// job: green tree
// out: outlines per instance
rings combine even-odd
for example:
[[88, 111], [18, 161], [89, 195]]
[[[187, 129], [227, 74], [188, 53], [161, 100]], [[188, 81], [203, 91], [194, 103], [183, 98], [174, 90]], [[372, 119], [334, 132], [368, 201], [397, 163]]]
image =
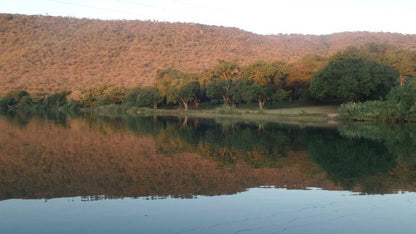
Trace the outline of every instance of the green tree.
[[61, 92], [53, 94], [48, 94], [43, 97], [41, 103], [46, 109], [51, 110], [56, 110], [63, 107], [67, 106], [68, 102], [67, 96], [72, 92], [68, 91], [64, 91], [62, 92]]
[[348, 50], [344, 55], [349, 57], [340, 56], [339, 54], [332, 59], [326, 67], [313, 75], [310, 85], [310, 92], [313, 97], [321, 101], [328, 102], [335, 102], [358, 101], [373, 100], [383, 98], [396, 83], [398, 79], [399, 75], [398, 71], [393, 67], [379, 64], [371, 61], [366, 61], [359, 57], [354, 53], [350, 54]]
[[224, 103], [224, 105], [229, 106], [230, 106], [234, 105], [235, 101], [234, 97], [236, 88], [236, 84], [237, 83], [232, 80], [216, 80], [218, 81], [214, 81], [209, 84], [208, 84], [206, 92], [208, 97], [214, 99], [222, 99]]
[[272, 86], [260, 85], [255, 83], [250, 86], [247, 87], [247, 91], [245, 92], [244, 99], [246, 102], [257, 101], [260, 109], [263, 109], [265, 105], [266, 100], [270, 99], [272, 97], [273, 91], [271, 87]]
[[237, 63], [228, 61], [220, 60], [218, 60], [218, 64], [214, 67], [211, 70], [211, 80], [215, 79], [219, 79], [228, 80], [237, 78], [237, 77], [240, 72], [240, 68]]
[[281, 66], [277, 63], [270, 63], [263, 61], [258, 61], [251, 64], [244, 69], [244, 77], [254, 81], [254, 83], [261, 85], [268, 86], [280, 86], [285, 83], [285, 80], [288, 74], [282, 70]]
[[17, 91], [12, 91], [6, 94], [6, 95], [2, 100], [1, 98], [0, 107], [1, 109], [6, 110], [12, 109], [21, 108], [31, 103], [31, 99], [29, 93], [23, 90], [15, 90]]
[[261, 61], [257, 61], [244, 69], [244, 77], [253, 83], [246, 87], [244, 93], [244, 99], [246, 102], [257, 101], [260, 109], [263, 109], [267, 101], [272, 101], [275, 93], [280, 95], [288, 93], [282, 89], [284, 88], [286, 83], [287, 74], [282, 67], [285, 64], [271, 63]]
[[153, 87], [144, 87], [142, 88], [137, 88], [130, 90], [130, 91], [126, 96], [125, 100], [123, 101], [128, 104], [126, 105], [132, 106], [147, 107], [151, 107], [155, 109], [157, 109], [159, 104], [162, 103], [163, 99], [158, 89]]
[[201, 90], [200, 85], [198, 81], [192, 81], [181, 87], [178, 92], [178, 97], [179, 99], [183, 104], [186, 110], [188, 109], [188, 103], [192, 101], [194, 102], [196, 108], [199, 108], [200, 101], [201, 95]]
[[83, 93], [80, 98], [80, 101], [83, 106], [92, 108], [93, 107], [99, 105], [105, 105], [110, 103], [110, 101], [104, 95], [104, 93], [107, 87], [105, 86], [96, 86], [96, 87], [89, 89], [84, 92]]
[[171, 88], [179, 88], [189, 82], [193, 77], [192, 75], [173, 69], [169, 68], [171, 69], [162, 70], [158, 70], [156, 76], [156, 81], [155, 86], [161, 93], [161, 95], [166, 97], [168, 93]]
[[312, 74], [318, 71], [324, 67], [328, 62], [328, 58], [312, 54], [308, 54], [293, 63], [289, 64], [287, 69], [289, 74], [286, 85], [286, 89], [291, 91], [291, 99], [296, 100], [301, 98], [306, 99], [309, 99], [308, 94], [309, 84], [312, 77]]

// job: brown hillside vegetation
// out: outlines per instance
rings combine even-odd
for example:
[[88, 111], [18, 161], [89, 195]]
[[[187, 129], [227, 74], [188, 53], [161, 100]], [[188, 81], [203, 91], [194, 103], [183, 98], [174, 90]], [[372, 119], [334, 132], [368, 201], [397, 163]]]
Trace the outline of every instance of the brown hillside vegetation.
[[416, 51], [416, 35], [406, 35], [390, 33], [373, 33], [365, 32], [341, 33], [321, 36], [311, 35], [279, 35], [263, 36], [233, 28], [180, 23], [168, 23], [145, 21], [108, 21], [59, 17], [0, 14], [0, 93], [3, 94], [11, 90], [24, 89], [30, 92], [55, 92], [64, 90], [79, 91], [101, 84], [112, 84], [128, 87], [153, 84], [158, 69], [174, 68], [186, 72], [196, 72], [213, 67], [218, 59], [232, 61], [244, 66], [257, 60], [294, 62], [309, 54], [327, 57], [351, 45], [358, 46], [371, 42], [391, 44], [399, 48]]

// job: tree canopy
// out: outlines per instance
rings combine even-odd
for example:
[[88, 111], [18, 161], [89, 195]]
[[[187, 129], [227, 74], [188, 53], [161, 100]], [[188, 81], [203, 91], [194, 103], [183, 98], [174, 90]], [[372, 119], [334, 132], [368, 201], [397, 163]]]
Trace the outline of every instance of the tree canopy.
[[349, 54], [348, 49], [344, 56], [336, 55], [329, 63], [326, 67], [314, 74], [310, 83], [310, 91], [312, 96], [317, 99], [324, 102], [338, 102], [355, 101], [376, 100], [384, 97], [397, 82], [399, 77], [399, 72], [394, 68], [390, 66], [384, 65], [371, 61], [367, 61], [362, 58], [356, 56], [356, 54]]

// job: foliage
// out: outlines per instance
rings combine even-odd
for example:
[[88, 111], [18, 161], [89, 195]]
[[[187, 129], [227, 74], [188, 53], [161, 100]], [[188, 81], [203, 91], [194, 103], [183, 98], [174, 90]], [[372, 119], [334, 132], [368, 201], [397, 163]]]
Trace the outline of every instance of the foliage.
[[288, 76], [286, 85], [286, 89], [291, 91], [290, 96], [292, 100], [304, 99], [308, 100], [310, 99], [309, 94], [309, 83], [311, 79], [313, 74], [317, 72], [323, 68], [328, 64], [328, 58], [314, 54], [309, 54], [296, 61], [292, 63], [288, 64], [287, 72]]
[[386, 101], [369, 101], [362, 103], [349, 103], [342, 105], [339, 109], [339, 113], [341, 118], [349, 120], [369, 120], [392, 121], [416, 121], [416, 82], [410, 82], [402, 86], [398, 86], [394, 88], [388, 93]]
[[181, 100], [185, 107], [185, 109], [189, 109], [188, 108], [187, 106], [189, 102], [193, 101], [195, 105], [196, 108], [198, 108], [202, 95], [201, 89], [200, 85], [198, 81], [192, 81], [181, 87], [178, 92], [178, 96], [180, 100]]
[[340, 118], [348, 120], [358, 120], [363, 121], [374, 120], [391, 121], [395, 121], [402, 118], [399, 106], [390, 102], [378, 101], [366, 101], [368, 102], [361, 103], [349, 102], [351, 103], [342, 104], [339, 109]]
[[23, 110], [27, 112], [31, 112], [70, 111], [76, 111], [80, 106], [78, 102], [73, 100], [68, 101], [67, 97], [70, 93], [69, 91], [65, 91], [57, 93], [51, 94], [38, 94], [32, 97], [28, 92], [21, 90], [16, 90], [18, 91], [13, 91], [7, 94], [4, 98], [0, 99], [0, 109], [4, 111], [13, 110]]
[[149, 107], [156, 109], [157, 109], [159, 104], [161, 104], [164, 99], [163, 98], [159, 90], [153, 87], [143, 87], [145, 88], [140, 88], [132, 89], [127, 95], [125, 101], [126, 102], [128, 106]]
[[324, 102], [338, 102], [357, 101], [374, 100], [382, 98], [388, 93], [398, 80], [399, 74], [397, 70], [389, 66], [381, 65], [377, 63], [369, 61], [365, 61], [361, 58], [348, 54], [348, 50], [342, 54], [346, 56], [336, 55], [325, 68], [314, 74], [310, 84], [310, 91], [313, 97]]
[[26, 104], [30, 104], [30, 102], [31, 102], [29, 93], [23, 90], [15, 90], [17, 91], [12, 91], [7, 94], [0, 102], [0, 109], [6, 110], [14, 108], [18, 105]]
[[171, 68], [164, 70], [158, 70], [156, 75], [156, 79], [155, 86], [161, 92], [162, 96], [167, 96], [170, 88], [176, 88], [178, 89], [186, 83], [191, 79], [192, 79], [191, 75]]
[[280, 87], [285, 84], [285, 80], [288, 74], [283, 71], [279, 63], [270, 63], [263, 61], [257, 61], [247, 66], [244, 70], [244, 77], [245, 77], [253, 81], [254, 83], [265, 86], [275, 86]]
[[240, 72], [240, 68], [238, 64], [237, 63], [223, 60], [217, 60], [218, 64], [211, 69], [207, 72], [205, 73], [205, 77], [203, 77], [203, 79], [208, 81], [209, 82], [216, 80], [229, 80], [236, 79]]
[[[146, 21], [108, 21], [88, 19], [77, 19], [69, 17], [33, 16], [0, 14], [2, 53], [0, 60], [2, 82], [0, 84], [0, 93], [4, 94], [11, 90], [24, 89], [31, 93], [52, 93], [68, 90], [81, 92], [82, 90], [92, 88], [98, 84], [115, 85], [130, 88], [140, 85], [155, 85], [155, 70], [173, 68], [188, 73], [200, 72], [215, 66], [219, 59], [238, 62], [239, 66], [246, 66], [258, 60], [271, 61], [278, 60], [294, 62], [294, 67], [290, 72], [290, 82], [296, 80], [309, 81], [311, 75], [322, 61], [315, 58], [303, 60], [304, 56], [311, 55], [326, 58], [350, 45], [361, 45], [371, 42], [381, 43], [386, 41], [398, 48], [385, 51], [380, 47], [378, 54], [392, 57], [388, 60], [391, 66], [396, 62], [398, 67], [405, 63], [412, 65], [416, 36], [391, 33], [381, 33], [359, 32], [316, 36], [308, 35], [279, 35], [267, 36], [255, 34], [238, 29], [194, 24], [173, 23]], [[371, 46], [371, 51], [376, 51], [375, 46]], [[406, 51], [406, 53], [396, 52], [398, 50]]]
[[257, 101], [259, 104], [259, 108], [262, 109], [264, 108], [265, 104], [266, 101], [271, 99], [273, 93], [272, 86], [260, 85], [256, 83], [255, 83], [250, 86], [247, 89], [245, 96], [245, 100], [246, 102]]
[[[273, 101], [274, 93], [278, 94], [283, 94], [286, 92], [282, 89], [286, 86], [286, 79], [289, 75], [283, 70], [284, 64], [280, 63], [270, 63], [263, 61], [258, 61], [252, 64], [251, 64], [244, 69], [244, 76], [250, 83], [243, 88], [243, 100], [249, 103], [249, 102], [254, 101], [258, 102], [260, 109], [263, 109], [267, 101]], [[276, 95], [276, 100], [278, 99]]]
[[90, 107], [91, 108], [96, 106], [113, 104], [120, 104], [126, 96], [127, 91], [126, 88], [115, 86], [105, 86], [99, 85], [91, 89], [86, 90], [81, 96], [80, 99], [81, 104], [86, 107]]
[[230, 106], [234, 105], [235, 101], [236, 84], [237, 83], [232, 80], [216, 80], [218, 81], [214, 81], [207, 85], [206, 94], [207, 92], [207, 97], [214, 99], [222, 99], [224, 103], [224, 105], [229, 106]]
[[416, 112], [416, 80], [412, 80], [412, 81], [407, 83], [402, 86], [398, 86], [393, 88], [388, 94], [387, 96], [387, 100], [393, 103], [396, 103], [406, 110], [409, 111], [409, 115], [412, 112]]

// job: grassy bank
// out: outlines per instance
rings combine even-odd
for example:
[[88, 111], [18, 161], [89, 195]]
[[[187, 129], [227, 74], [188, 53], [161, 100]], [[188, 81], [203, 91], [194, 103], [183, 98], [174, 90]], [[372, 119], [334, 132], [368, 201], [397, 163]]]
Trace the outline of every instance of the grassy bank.
[[135, 107], [127, 108], [120, 106], [100, 106], [92, 111], [100, 115], [115, 116], [125, 114], [132, 115], [151, 116], [155, 115], [160, 116], [174, 116], [183, 117], [206, 118], [225, 119], [244, 120], [278, 122], [290, 124], [313, 125], [333, 125], [337, 124], [338, 111], [338, 107], [334, 106], [304, 106], [288, 107], [276, 109], [269, 109], [261, 110], [245, 106], [237, 108], [233, 107], [204, 107], [200, 109], [192, 109], [188, 110], [178, 109], [162, 109], [140, 108]]

